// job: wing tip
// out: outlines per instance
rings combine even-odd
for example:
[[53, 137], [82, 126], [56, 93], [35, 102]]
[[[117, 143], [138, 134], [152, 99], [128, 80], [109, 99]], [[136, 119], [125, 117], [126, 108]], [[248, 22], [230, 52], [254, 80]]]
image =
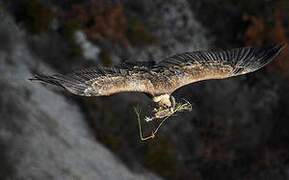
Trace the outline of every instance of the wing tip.
[[279, 47], [277, 47], [278, 51], [278, 53], [282, 51], [287, 45], [287, 43], [285, 42], [281, 42], [283, 43], [279, 43], [277, 46]]
[[79, 82], [77, 79], [69, 78], [68, 76], [59, 74], [57, 75], [52, 75], [38, 74], [34, 74], [32, 78], [27, 79], [33, 82], [35, 81], [39, 82], [43, 82], [49, 84], [55, 85], [65, 89], [66, 90], [72, 93], [72, 94], [84, 96], [96, 96], [100, 95], [93, 89], [83, 82]]
[[51, 76], [43, 74], [34, 74], [33, 77], [32, 77], [27, 80], [30, 80], [32, 82], [43, 82], [45, 83], [54, 85], [59, 86], [63, 88], [65, 88], [62, 84], [59, 79], [55, 78], [53, 75]]
[[254, 58], [252, 58], [242, 65], [242, 67], [239, 67], [234, 70], [234, 72], [236, 75], [241, 74], [243, 74], [255, 71], [265, 66], [273, 60], [287, 45], [286, 43], [272, 43], [272, 44], [265, 46], [257, 47], [253, 47], [251, 48], [251, 52]]
[[32, 81], [43, 81], [41, 80], [42, 78], [41, 77], [47, 76], [43, 74], [33, 74], [33, 76], [27, 80], [34, 82]]
[[274, 59], [287, 45], [286, 43], [273, 43], [272, 46], [267, 49], [265, 47], [264, 51], [269, 51], [262, 57], [264, 58], [260, 60], [261, 64], [260, 63], [261, 67], [260, 68], [266, 65]]

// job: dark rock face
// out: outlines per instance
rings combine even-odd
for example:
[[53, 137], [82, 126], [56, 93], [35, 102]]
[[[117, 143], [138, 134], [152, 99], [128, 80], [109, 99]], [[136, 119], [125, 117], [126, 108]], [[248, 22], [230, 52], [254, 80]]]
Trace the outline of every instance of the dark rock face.
[[0, 97], [0, 148], [1, 146], [0, 155], [1, 159], [0, 174], [0, 179], [159, 179], [147, 173], [141, 174], [135, 174], [130, 171], [105, 148], [96, 141], [86, 123], [83, 115], [76, 104], [66, 99], [62, 96], [38, 84], [33, 84], [27, 79], [32, 76], [31, 71], [36, 63], [35, 57], [31, 55], [23, 37], [24, 33], [17, 29], [11, 18], [7, 14], [2, 16], [0, 35], [4, 34], [7, 46], [0, 49], [0, 84], [1, 88]]

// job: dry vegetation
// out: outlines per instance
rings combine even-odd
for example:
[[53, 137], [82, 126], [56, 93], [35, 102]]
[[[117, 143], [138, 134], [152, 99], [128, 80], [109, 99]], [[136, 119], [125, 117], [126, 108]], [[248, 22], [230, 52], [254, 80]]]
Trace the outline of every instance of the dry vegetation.
[[88, 37], [92, 40], [99, 40], [103, 38], [107, 38], [119, 42], [124, 41], [125, 37], [126, 29], [126, 17], [125, 17], [122, 4], [117, 1], [113, 3], [108, 3], [104, 0], [88, 0], [83, 2], [72, 5], [71, 10], [68, 10], [61, 14], [61, 16], [65, 22], [74, 27], [80, 29], [84, 30]]
[[[269, 18], [260, 17], [252, 15], [243, 14], [242, 18], [244, 22], [248, 22], [251, 24], [247, 28], [244, 33], [239, 34], [239, 36], [246, 45], [252, 45], [256, 44], [259, 45], [266, 44], [274, 42], [281, 42], [289, 44], [289, 12], [288, 14], [289, 8], [289, 2], [284, 2], [277, 4], [273, 11], [273, 12]], [[282, 52], [272, 64], [274, 66], [270, 66], [270, 70], [274, 70], [276, 72], [280, 71], [285, 72], [289, 72], [289, 53], [288, 49]]]

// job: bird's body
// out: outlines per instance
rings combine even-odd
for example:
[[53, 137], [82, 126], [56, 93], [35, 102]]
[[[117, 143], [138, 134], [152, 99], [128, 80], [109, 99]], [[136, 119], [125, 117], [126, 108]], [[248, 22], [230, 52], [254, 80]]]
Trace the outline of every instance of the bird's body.
[[84, 96], [107, 96], [115, 93], [126, 92], [141, 92], [147, 94], [152, 97], [152, 100], [160, 105], [169, 107], [173, 106], [171, 99], [171, 94], [177, 89], [185, 85], [199, 81], [209, 79], [222, 79], [255, 71], [269, 63], [282, 49], [286, 45], [272, 45], [260, 47], [245, 47], [228, 50], [210, 51], [199, 51], [188, 53], [179, 54], [165, 59], [159, 63], [154, 65], [149, 63], [126, 63], [110, 68], [97, 67], [76, 71], [66, 75], [59, 74], [50, 76], [44, 75], [37, 75], [31, 80], [39, 80], [48, 83], [57, 85], [62, 87], [74, 94]]

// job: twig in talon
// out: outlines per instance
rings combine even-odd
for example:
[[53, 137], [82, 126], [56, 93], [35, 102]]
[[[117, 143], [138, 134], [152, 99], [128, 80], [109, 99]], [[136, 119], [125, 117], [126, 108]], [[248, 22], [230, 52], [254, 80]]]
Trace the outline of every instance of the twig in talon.
[[153, 117], [151, 117], [145, 116], [144, 120], [147, 122], [151, 121], [155, 119], [163, 119], [155, 130], [153, 131], [151, 136], [143, 137], [143, 135], [140, 117], [140, 108], [134, 108], [134, 109], [136, 113], [138, 122], [140, 139], [143, 141], [155, 138], [156, 135], [158, 131], [163, 124], [166, 120], [177, 112], [187, 111], [191, 111], [192, 109], [191, 103], [184, 99], [183, 100], [187, 103], [181, 104], [183, 103], [178, 103], [173, 107], [163, 109], [163, 107], [157, 108], [159, 109], [154, 109], [155, 113]]
[[192, 111], [192, 106], [190, 102], [184, 99], [181, 99], [187, 103], [182, 104], [178, 104], [176, 110], [177, 108], [176, 112], [179, 111], [177, 112], [188, 111]]
[[155, 138], [155, 135], [153, 131], [151, 137], [152, 139]]
[[134, 110], [137, 116], [139, 131], [139, 135], [141, 140], [144, 141], [146, 140], [155, 138], [155, 136], [158, 131], [162, 125], [170, 116], [165, 117], [154, 131], [153, 131], [151, 136], [144, 137], [143, 135], [141, 123], [140, 116], [140, 112], [141, 112], [140, 108], [136, 108], [135, 106]]
[[154, 118], [159, 119], [164, 118], [168, 116], [169, 116], [175, 112], [171, 111], [171, 109], [169, 108], [167, 109], [166, 109], [159, 111], [154, 114]]
[[145, 116], [144, 120], [147, 122], [149, 122], [155, 119], [156, 118]]

